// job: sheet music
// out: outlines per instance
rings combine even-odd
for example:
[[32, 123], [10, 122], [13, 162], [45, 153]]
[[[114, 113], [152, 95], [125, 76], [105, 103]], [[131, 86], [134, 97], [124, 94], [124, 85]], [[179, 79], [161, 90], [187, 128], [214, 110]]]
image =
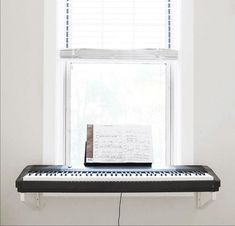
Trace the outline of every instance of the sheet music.
[[152, 139], [151, 126], [142, 126], [144, 125], [136, 126], [125, 126], [103, 125], [94, 125], [93, 138], [93, 162], [135, 162], [137, 163], [152, 162]]

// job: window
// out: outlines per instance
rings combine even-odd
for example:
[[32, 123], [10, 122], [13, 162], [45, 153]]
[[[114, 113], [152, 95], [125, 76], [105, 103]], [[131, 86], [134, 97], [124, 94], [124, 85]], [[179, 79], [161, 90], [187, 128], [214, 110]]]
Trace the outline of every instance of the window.
[[158, 164], [165, 161], [166, 135], [166, 111], [169, 110], [166, 105], [167, 93], [166, 89], [167, 87], [166, 64], [145, 64], [135, 63], [129, 64], [124, 62], [119, 64], [107, 63], [91, 63], [87, 64], [81, 63], [73, 63], [69, 80], [70, 92], [67, 97], [70, 100], [67, 113], [68, 121], [68, 125], [67, 129], [70, 135], [69, 139], [67, 148], [71, 150], [71, 164], [75, 166], [80, 159], [84, 160], [84, 151], [77, 150], [85, 150], [86, 132], [86, 124], [116, 125], [140, 124], [152, 126], [153, 144], [155, 152], [155, 158]]
[[[65, 0], [57, 1], [58, 11], [56, 36], [58, 45], [55, 52], [61, 52], [56, 59], [57, 71], [54, 80], [54, 91], [47, 91], [54, 94], [50, 96], [44, 93], [44, 98], [46, 105], [44, 115], [44, 163], [69, 164], [82, 167], [85, 145], [87, 124], [150, 124], [152, 127], [154, 151], [154, 162], [157, 166], [174, 163], [173, 159], [182, 159], [182, 153], [176, 154], [176, 146], [182, 148], [182, 142], [179, 141], [182, 127], [178, 119], [182, 117], [181, 112], [181, 107], [184, 101], [178, 101], [181, 91], [181, 82], [177, 73], [179, 64], [177, 57], [179, 27], [177, 21], [179, 8], [178, 1], [172, 0]], [[52, 34], [51, 27], [47, 20], [44, 25], [48, 28], [47, 32]], [[47, 59], [49, 55], [45, 55], [45, 64], [49, 64]], [[48, 151], [52, 146], [56, 152]], [[54, 45], [52, 38], [49, 43]], [[51, 15], [51, 10], [47, 15]], [[50, 80], [45, 76], [45, 80]]]

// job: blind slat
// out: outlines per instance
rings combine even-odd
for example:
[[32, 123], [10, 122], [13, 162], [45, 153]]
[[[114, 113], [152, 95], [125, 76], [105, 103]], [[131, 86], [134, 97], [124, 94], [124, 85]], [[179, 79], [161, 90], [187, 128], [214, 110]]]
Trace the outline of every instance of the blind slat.
[[67, 48], [89, 48], [106, 49], [104, 48], [119, 49], [158, 48], [169, 48], [169, 33], [171, 24], [169, 22], [169, 7], [170, 0], [90, 0], [66, 0], [66, 17], [67, 23], [66, 32]]

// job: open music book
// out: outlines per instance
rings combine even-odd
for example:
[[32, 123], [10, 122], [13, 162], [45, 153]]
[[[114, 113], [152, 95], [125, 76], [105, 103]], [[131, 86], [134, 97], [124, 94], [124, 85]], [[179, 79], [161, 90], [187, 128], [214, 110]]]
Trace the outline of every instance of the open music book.
[[87, 125], [87, 140], [85, 160], [85, 165], [100, 164], [146, 164], [148, 165], [152, 163], [152, 157], [153, 153], [152, 146], [152, 139], [151, 126], [137, 125], [130, 125], [126, 126], [122, 125]]

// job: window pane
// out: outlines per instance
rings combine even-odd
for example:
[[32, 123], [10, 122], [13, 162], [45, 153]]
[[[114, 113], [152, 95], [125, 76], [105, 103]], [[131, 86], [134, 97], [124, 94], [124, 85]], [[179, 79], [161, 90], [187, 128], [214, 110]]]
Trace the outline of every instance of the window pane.
[[163, 164], [165, 160], [166, 134], [165, 130], [166, 126], [166, 71], [165, 64], [94, 64], [74, 63], [71, 70], [70, 89], [70, 121], [71, 136], [69, 141], [71, 146], [71, 165], [83, 164], [84, 158], [86, 135], [86, 128], [87, 124], [124, 125], [151, 125], [152, 127], [154, 158], [156, 164]]

